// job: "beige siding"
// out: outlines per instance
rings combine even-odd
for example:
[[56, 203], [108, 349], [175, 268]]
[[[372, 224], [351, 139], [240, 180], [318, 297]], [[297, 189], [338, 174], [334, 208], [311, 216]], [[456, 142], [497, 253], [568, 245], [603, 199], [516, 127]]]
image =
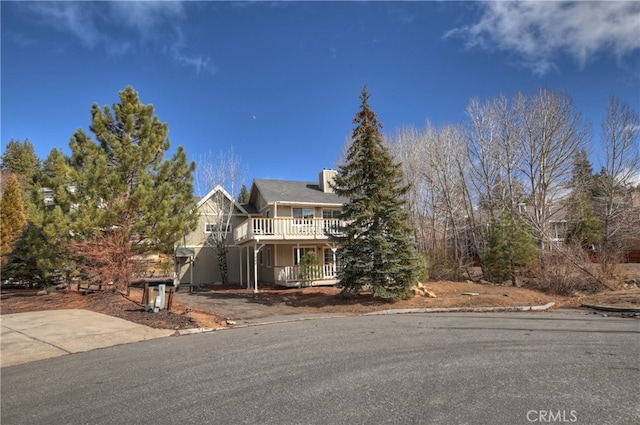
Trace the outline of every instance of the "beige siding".
[[[222, 282], [216, 250], [211, 247], [200, 247], [195, 249], [195, 260], [193, 264], [187, 264], [185, 259], [180, 259], [179, 275], [180, 283], [185, 284], [204, 285]], [[240, 273], [239, 269], [240, 259], [239, 254], [241, 250], [237, 247], [230, 247], [227, 256], [229, 284], [240, 284]], [[190, 283], [192, 267], [193, 269], [193, 282]]]
[[292, 217], [292, 207], [288, 205], [278, 205], [277, 210], [277, 217]]
[[[207, 244], [207, 238], [211, 235], [205, 232], [205, 223], [217, 223], [217, 217], [208, 215], [199, 215], [197, 227], [185, 237], [180, 246], [194, 247], [192, 246], [202, 246]], [[229, 233], [227, 235], [227, 243], [231, 245], [233, 236], [232, 234], [235, 227], [244, 221], [246, 217], [235, 216], [231, 218], [230, 224], [231, 228]]]
[[261, 211], [266, 205], [266, 203], [263, 196], [259, 193], [256, 200], [256, 204], [255, 205], [258, 211]]
[[[265, 245], [261, 250], [258, 255], [258, 271], [259, 281], [265, 283], [275, 283], [274, 275], [273, 258], [273, 253], [274, 249], [272, 245]], [[271, 252], [271, 265], [269, 266], [268, 258], [268, 253], [269, 249]], [[250, 251], [252, 252], [252, 248]]]

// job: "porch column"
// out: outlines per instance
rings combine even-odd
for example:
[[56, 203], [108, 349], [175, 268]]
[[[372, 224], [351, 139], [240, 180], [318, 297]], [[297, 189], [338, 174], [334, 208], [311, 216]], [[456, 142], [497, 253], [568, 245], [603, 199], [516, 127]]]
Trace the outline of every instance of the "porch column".
[[263, 245], [258, 246], [257, 243], [254, 246], [254, 256], [253, 254], [254, 260], [254, 293], [258, 293], [258, 263], [257, 258], [258, 252], [265, 246]]
[[258, 252], [257, 245], [254, 245], [254, 293], [258, 293], [258, 283], [257, 285], [258, 279], [258, 271], [257, 256]]
[[247, 283], [247, 289], [250, 289], [250, 270], [249, 251], [250, 247], [248, 245], [246, 248], [247, 253], [246, 258], [246, 263]]
[[193, 283], [193, 273], [195, 265], [195, 260], [194, 256], [191, 256], [189, 257], [191, 265], [190, 270], [190, 284], [192, 287]]
[[239, 285], [242, 286], [243, 273], [242, 268], [242, 251], [243, 251], [242, 247], [239, 247]]
[[174, 287], [178, 287], [179, 286], [180, 274], [181, 270], [180, 261], [174, 252], [174, 280], [173, 278], [174, 283]]
[[331, 277], [336, 278], [337, 276], [337, 258], [336, 256], [337, 248], [331, 248], [332, 252], [333, 262], [333, 276]]

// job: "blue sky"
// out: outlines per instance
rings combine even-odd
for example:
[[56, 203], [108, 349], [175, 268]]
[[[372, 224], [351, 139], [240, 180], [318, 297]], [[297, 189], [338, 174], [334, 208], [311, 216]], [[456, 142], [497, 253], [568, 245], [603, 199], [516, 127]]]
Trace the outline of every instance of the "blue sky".
[[321, 169], [335, 167], [353, 127], [352, 120], [359, 107], [361, 88], [367, 83], [373, 107], [388, 134], [410, 125], [423, 128], [428, 119], [436, 125], [464, 122], [465, 109], [472, 97], [487, 99], [503, 94], [509, 97], [547, 87], [570, 94], [582, 115], [593, 123], [594, 155], [609, 95], [616, 95], [640, 111], [640, 2], [517, 3], [495, 2], [16, 2], [1, 1], [1, 151], [10, 140], [30, 139], [43, 160], [54, 146], [69, 154], [68, 141], [78, 128], [89, 128], [91, 104], [112, 105], [126, 86], [134, 86], [144, 103], [152, 103], [159, 118], [169, 124], [172, 147], [183, 145], [192, 161], [233, 149], [247, 170], [246, 185], [254, 178], [315, 180]]

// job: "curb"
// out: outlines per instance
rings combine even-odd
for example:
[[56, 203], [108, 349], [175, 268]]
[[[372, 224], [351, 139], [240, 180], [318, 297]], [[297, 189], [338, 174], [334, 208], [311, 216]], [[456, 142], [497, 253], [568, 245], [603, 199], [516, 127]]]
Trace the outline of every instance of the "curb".
[[[555, 302], [551, 302], [544, 305], [532, 306], [515, 306], [493, 307], [467, 307], [445, 308], [425, 308], [403, 309], [392, 309], [366, 313], [359, 316], [368, 316], [417, 313], [436, 313], [459, 312], [515, 312], [538, 311], [543, 311], [548, 309], [555, 305]], [[332, 316], [307, 317], [295, 318], [284, 320], [249, 323], [231, 326], [227, 328], [198, 328], [182, 329], [177, 331], [178, 336], [188, 335], [223, 330], [228, 330], [259, 326], [320, 319], [329, 319], [339, 317], [353, 317], [345, 315], [330, 315]]]
[[322, 319], [330, 319], [340, 317], [349, 317], [345, 315], [332, 315], [330, 316], [308, 317], [304, 317], [282, 320], [259, 322], [247, 323], [232, 325], [228, 327], [220, 328], [197, 328], [181, 329], [176, 331], [176, 336], [179, 336], [220, 331], [246, 328], [251, 327], [278, 324], [295, 322]]
[[589, 304], [582, 304], [581, 307], [589, 308], [591, 309], [603, 311], [614, 312], [640, 313], [640, 307], [621, 307], [601, 305]]
[[404, 309], [393, 309], [374, 312], [364, 314], [364, 316], [377, 315], [402, 314], [417, 313], [433, 313], [456, 312], [515, 312], [538, 311], [546, 310], [555, 305], [555, 302], [551, 302], [544, 305], [534, 306], [515, 306], [493, 307], [465, 307], [443, 308], [426, 308]]
[[195, 328], [183, 329], [177, 330], [177, 332], [178, 336], [194, 334], [209, 332], [225, 329], [226, 328], [208, 328], [202, 327], [200, 328]]

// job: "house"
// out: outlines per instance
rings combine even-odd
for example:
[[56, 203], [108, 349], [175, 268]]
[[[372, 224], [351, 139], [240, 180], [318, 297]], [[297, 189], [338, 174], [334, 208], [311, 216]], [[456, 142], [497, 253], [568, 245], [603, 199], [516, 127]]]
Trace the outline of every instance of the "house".
[[197, 228], [182, 239], [176, 246], [175, 252], [176, 266], [176, 283], [194, 285], [213, 284], [223, 282], [220, 264], [219, 249], [214, 240], [223, 241], [228, 251], [226, 256], [228, 283], [244, 285], [257, 291], [258, 282], [290, 287], [301, 286], [301, 260], [308, 252], [314, 252], [319, 260], [312, 285], [332, 285], [337, 283], [337, 251], [339, 247], [330, 237], [340, 232], [342, 224], [340, 218], [342, 206], [348, 201], [332, 192], [331, 183], [337, 172], [333, 170], [322, 170], [317, 182], [259, 179], [253, 181], [248, 204], [238, 204], [222, 187], [217, 187], [198, 202], [199, 219]]

